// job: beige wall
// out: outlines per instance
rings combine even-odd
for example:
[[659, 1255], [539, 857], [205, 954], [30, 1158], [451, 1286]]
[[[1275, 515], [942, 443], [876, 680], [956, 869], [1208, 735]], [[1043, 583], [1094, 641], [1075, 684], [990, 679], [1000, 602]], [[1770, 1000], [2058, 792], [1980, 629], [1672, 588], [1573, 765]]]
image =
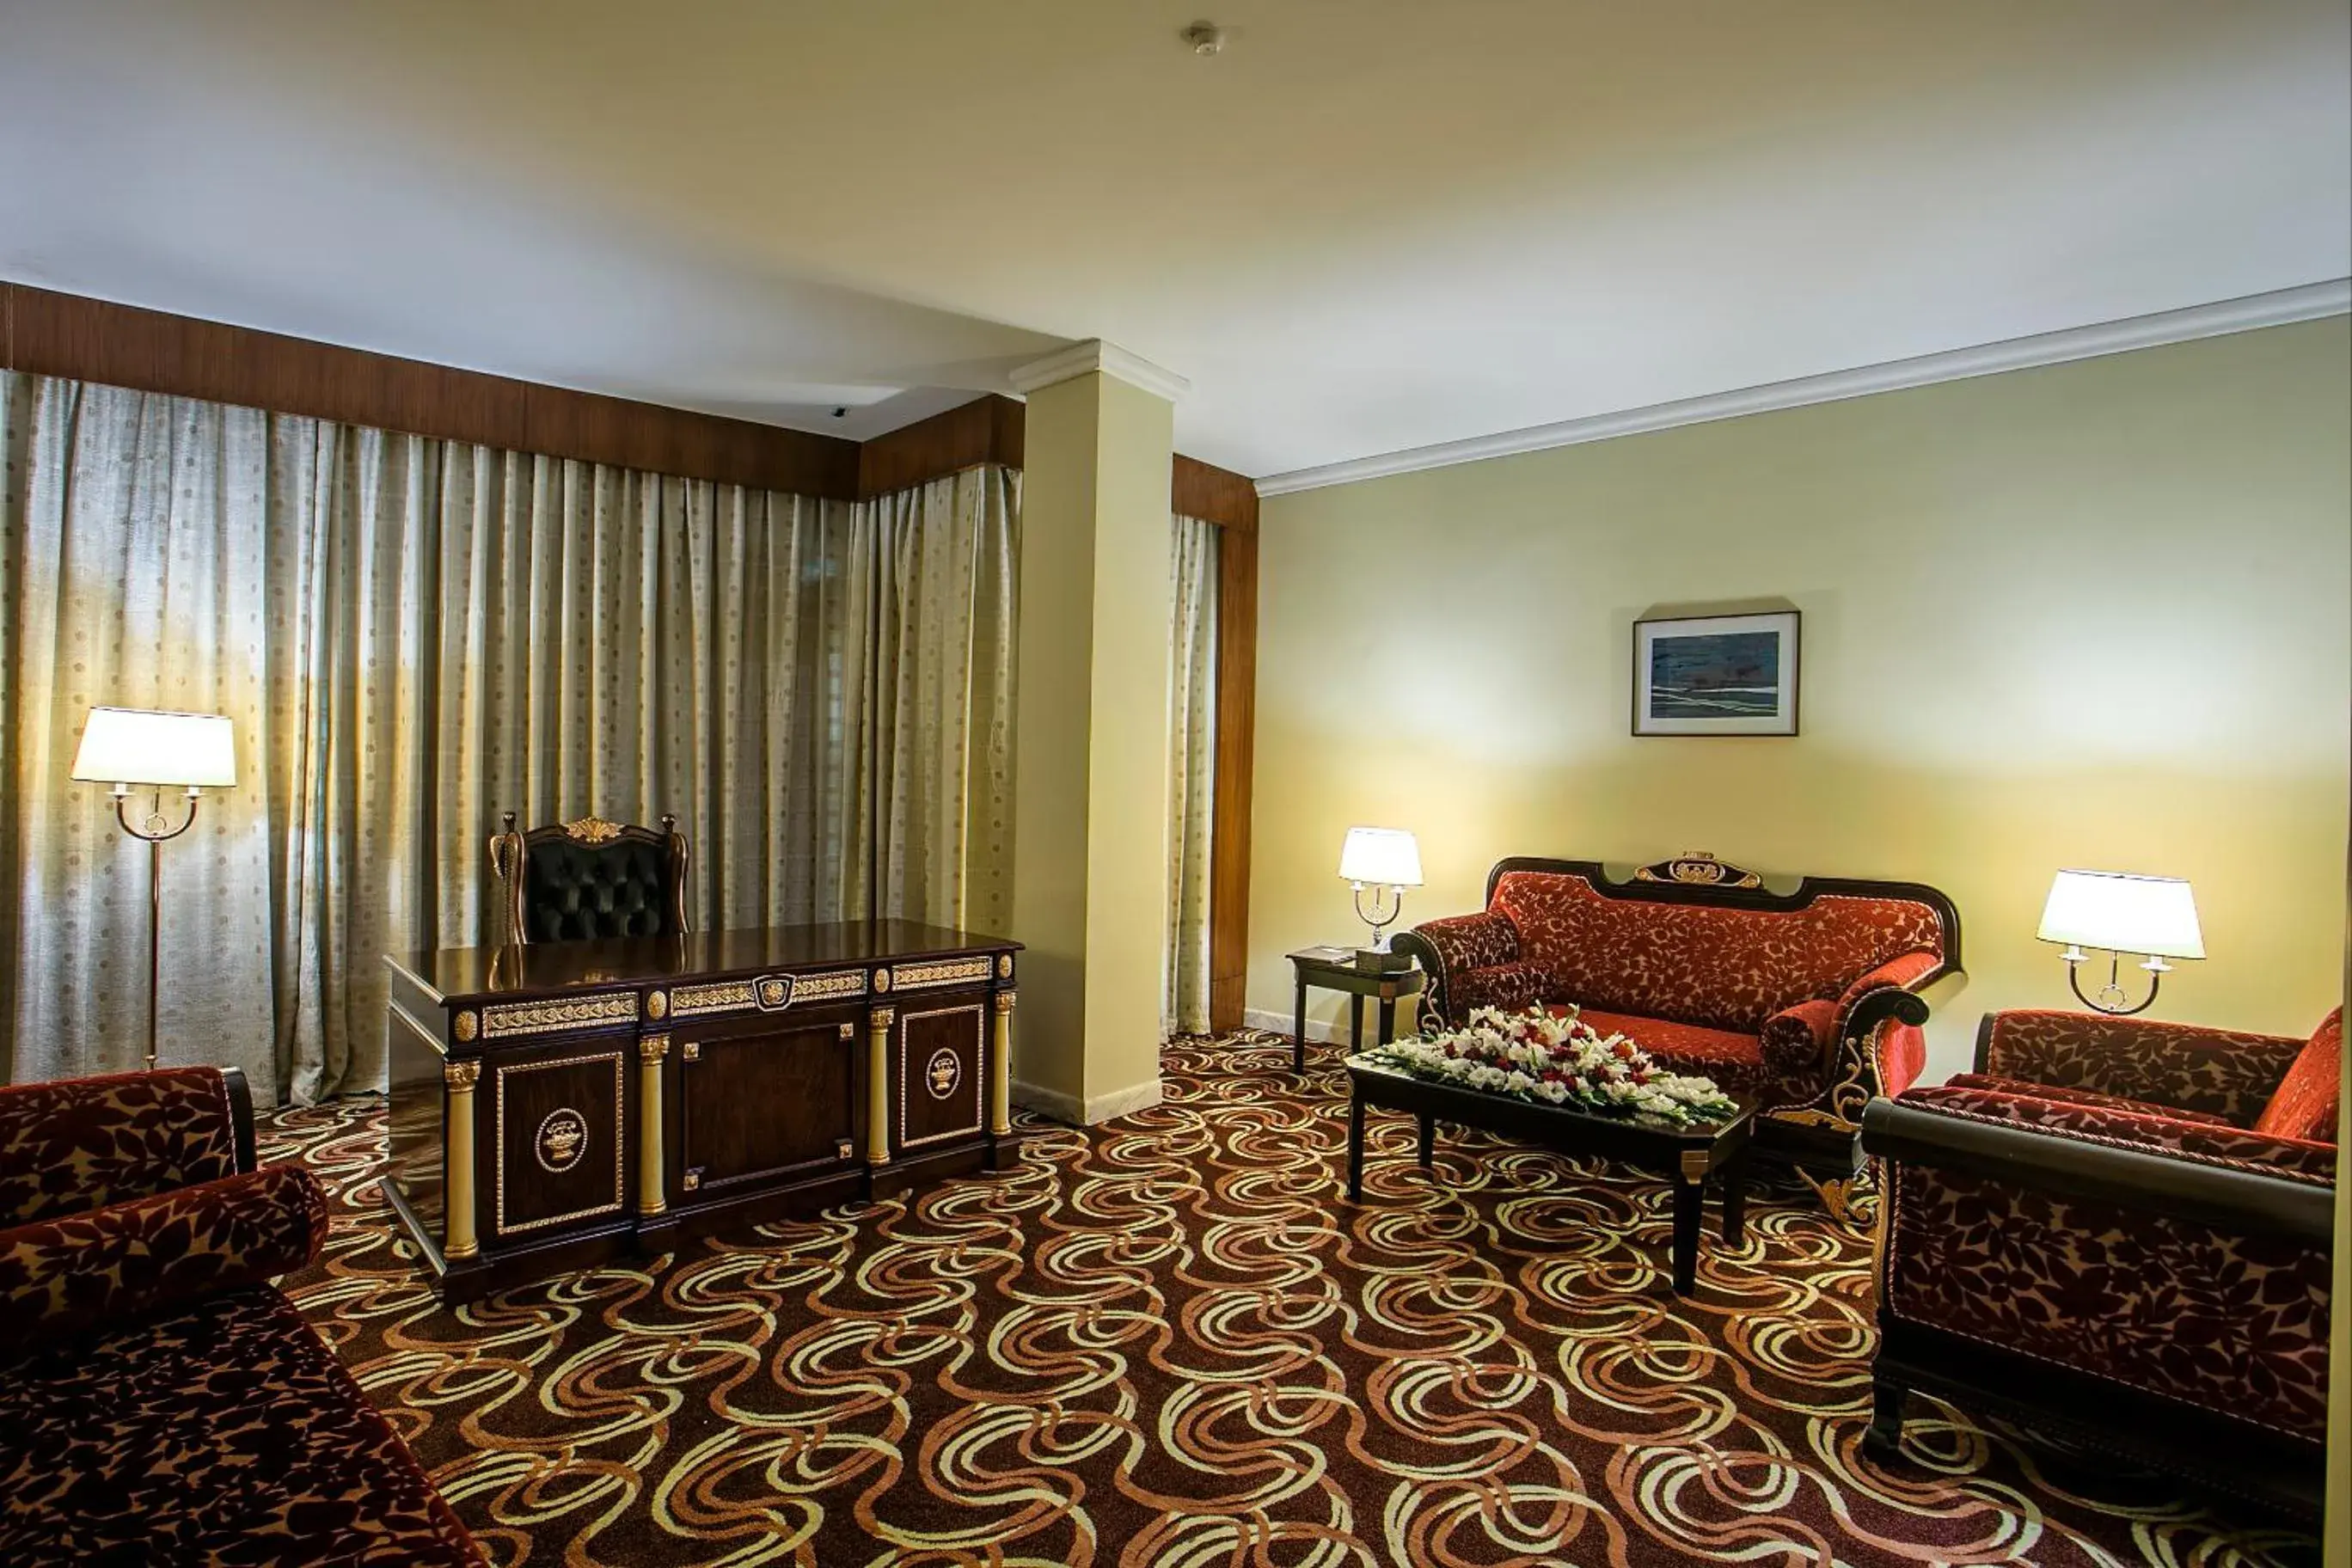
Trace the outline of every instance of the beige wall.
[[[1268, 499], [1264, 510], [1250, 1006], [1288, 1016], [1287, 949], [1355, 932], [1335, 859], [1350, 823], [1400, 825], [1420, 834], [1430, 886], [1408, 899], [1406, 921], [1475, 908], [1493, 859], [1540, 852], [1630, 863], [1703, 848], [1764, 870], [1924, 879], [1957, 900], [1970, 980], [1931, 1026], [1931, 1075], [1964, 1068], [1978, 1016], [1989, 1007], [2071, 1005], [2061, 963], [2032, 934], [2053, 869], [2078, 865], [2192, 878], [2211, 959], [2172, 976], [2154, 1015], [2301, 1034], [2336, 1001], [2342, 982], [2352, 479], [2347, 321], [2338, 319]], [[1802, 736], [1793, 739], [1640, 739], [1628, 735], [1631, 623], [1655, 609], [1782, 599], [1803, 611]]]

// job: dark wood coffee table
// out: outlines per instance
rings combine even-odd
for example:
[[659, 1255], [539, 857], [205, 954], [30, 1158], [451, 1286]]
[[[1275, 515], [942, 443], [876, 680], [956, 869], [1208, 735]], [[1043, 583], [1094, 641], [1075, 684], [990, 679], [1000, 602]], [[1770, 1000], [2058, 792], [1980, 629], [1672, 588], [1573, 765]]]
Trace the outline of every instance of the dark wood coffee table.
[[1664, 1173], [1673, 1185], [1672, 1279], [1675, 1294], [1688, 1295], [1694, 1289], [1706, 1183], [1714, 1174], [1722, 1182], [1723, 1241], [1736, 1247], [1743, 1237], [1747, 1162], [1752, 1125], [1752, 1110], [1745, 1105], [1723, 1121], [1676, 1127], [1644, 1120], [1600, 1114], [1573, 1106], [1551, 1106], [1423, 1079], [1358, 1056], [1346, 1060], [1351, 1086], [1349, 1131], [1348, 1198], [1360, 1203], [1366, 1108], [1374, 1106], [1411, 1112], [1419, 1121], [1419, 1163], [1427, 1169], [1433, 1161], [1435, 1121], [1442, 1120], [1577, 1154], [1596, 1154]]

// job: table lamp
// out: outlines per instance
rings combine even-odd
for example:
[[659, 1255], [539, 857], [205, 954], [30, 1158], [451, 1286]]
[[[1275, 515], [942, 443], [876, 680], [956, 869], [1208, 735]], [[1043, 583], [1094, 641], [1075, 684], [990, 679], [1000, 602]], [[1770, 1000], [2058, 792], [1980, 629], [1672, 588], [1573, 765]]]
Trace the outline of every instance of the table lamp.
[[[2097, 1012], [2127, 1016], [2144, 1011], [2155, 1002], [2163, 973], [2172, 972], [2166, 959], [2202, 960], [2205, 955], [2190, 885], [2186, 879], [2070, 868], [2056, 874], [2042, 919], [2037, 940], [2066, 945], [2061, 958], [2068, 964], [2070, 985], [2079, 1000]], [[2147, 997], [2132, 1005], [2118, 978], [2122, 953], [2145, 954], [2141, 968], [2152, 976]], [[2109, 952], [2110, 976], [2095, 996], [2084, 994], [2079, 983], [2079, 965], [2086, 960], [2085, 947]]]
[[[1358, 826], [1349, 828], [1343, 844], [1339, 874], [1352, 886], [1358, 916], [1372, 929], [1371, 946], [1357, 951], [1358, 967], [1376, 971], [1410, 967], [1410, 958], [1392, 952], [1385, 929], [1401, 916], [1402, 889], [1423, 884], [1416, 838], [1410, 831], [1382, 827]], [[1391, 896], [1387, 915], [1380, 915], [1382, 889]], [[1372, 889], [1372, 908], [1368, 912], [1364, 902], [1366, 888]]]
[[[202, 789], [233, 787], [236, 783], [233, 728], [226, 716], [99, 707], [90, 710], [70, 773], [73, 781], [110, 783], [115, 812], [123, 831], [149, 845], [150, 915], [146, 1068], [157, 1067], [157, 1013], [160, 979], [160, 845], [192, 827]], [[135, 823], [127, 806], [133, 785], [154, 786], [152, 809]], [[162, 806], [163, 787], [184, 788], [184, 814], [174, 826]]]

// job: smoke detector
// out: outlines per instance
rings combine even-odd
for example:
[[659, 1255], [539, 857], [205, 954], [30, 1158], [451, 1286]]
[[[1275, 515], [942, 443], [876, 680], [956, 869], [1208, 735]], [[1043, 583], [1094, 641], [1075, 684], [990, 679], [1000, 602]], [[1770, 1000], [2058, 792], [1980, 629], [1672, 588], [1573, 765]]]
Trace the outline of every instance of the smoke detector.
[[1224, 29], [1210, 22], [1201, 20], [1185, 28], [1180, 36], [1198, 57], [1213, 57], [1222, 52], [1226, 41], [1226, 33]]

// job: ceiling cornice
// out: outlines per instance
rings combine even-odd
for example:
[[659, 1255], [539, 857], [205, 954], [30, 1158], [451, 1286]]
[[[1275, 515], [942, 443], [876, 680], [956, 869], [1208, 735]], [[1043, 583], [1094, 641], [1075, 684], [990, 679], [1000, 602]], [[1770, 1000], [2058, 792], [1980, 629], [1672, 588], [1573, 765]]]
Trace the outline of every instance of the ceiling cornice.
[[1098, 373], [1110, 375], [1171, 403], [1179, 402], [1192, 390], [1189, 380], [1103, 339], [1087, 340], [1011, 371], [1010, 384], [1024, 395], [1085, 374]]
[[1279, 473], [1256, 479], [1260, 496], [1273, 496], [1497, 458], [2093, 357], [2352, 312], [2352, 279], [2340, 279], [2263, 294], [1906, 359]]

